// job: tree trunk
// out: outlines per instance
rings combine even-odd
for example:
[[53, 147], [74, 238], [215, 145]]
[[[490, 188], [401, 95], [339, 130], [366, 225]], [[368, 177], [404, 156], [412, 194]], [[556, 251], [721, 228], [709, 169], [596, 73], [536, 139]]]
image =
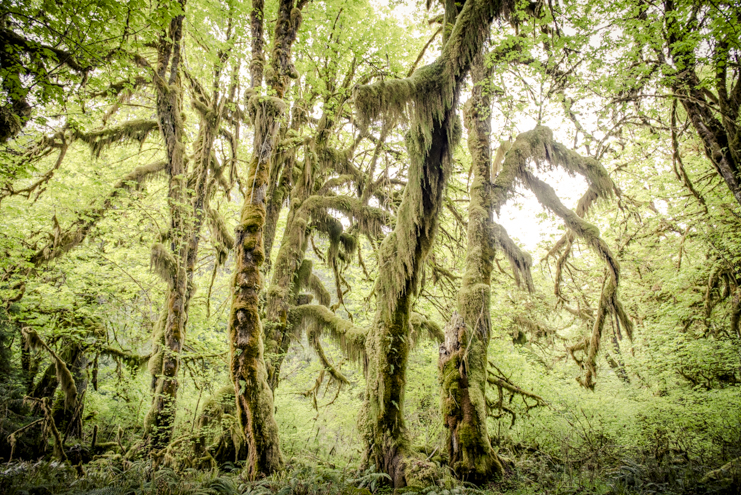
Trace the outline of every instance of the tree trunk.
[[[166, 146], [167, 158], [166, 170], [169, 176], [168, 201], [171, 217], [169, 234], [170, 250], [177, 262], [173, 269], [167, 303], [167, 315], [163, 328], [161, 368], [156, 378], [153, 405], [148, 418], [148, 433], [151, 448], [156, 452], [169, 444], [174, 426], [178, 385], [177, 375], [180, 364], [180, 354], [184, 340], [184, 332], [187, 290], [187, 278], [185, 262], [187, 258], [188, 244], [186, 237], [187, 213], [185, 203], [185, 164], [180, 94], [182, 86], [179, 71], [184, 14], [171, 19], [168, 32], [161, 36], [158, 52], [158, 62], [154, 77], [156, 92], [156, 105], [159, 126]], [[181, 8], [185, 9], [185, 0], [181, 0]]]
[[483, 86], [487, 81], [483, 57], [480, 53], [474, 61], [471, 72], [474, 85], [472, 97], [466, 105], [465, 114], [469, 149], [472, 157], [473, 181], [470, 191], [466, 266], [458, 299], [459, 314], [455, 312], [445, 331], [445, 342], [440, 347], [439, 367], [442, 390], [442, 407], [443, 421], [447, 431], [447, 445], [449, 464], [457, 476], [470, 482], [481, 483], [503, 472], [502, 466], [490, 444], [487, 426], [486, 390], [488, 367], [487, 351], [491, 332], [490, 301], [490, 284], [494, 253], [494, 243], [490, 233], [493, 227], [494, 210], [492, 201], [490, 133], [490, 100]]
[[264, 261], [263, 232], [265, 221], [265, 205], [269, 162], [278, 119], [284, 108], [282, 100], [275, 98], [266, 98], [261, 101], [250, 102], [255, 128], [255, 147], [247, 178], [248, 191], [235, 237], [235, 271], [232, 304], [229, 321], [231, 375], [235, 390], [238, 416], [248, 444], [249, 459], [246, 468], [251, 478], [261, 474], [267, 475], [283, 468], [283, 462], [278, 441], [278, 429], [273, 412], [273, 395], [268, 383], [264, 355], [262, 328], [259, 313], [258, 298], [263, 282], [260, 269]]
[[376, 282], [377, 308], [375, 319], [366, 340], [366, 352], [368, 361], [366, 394], [359, 424], [366, 444], [365, 460], [390, 476], [395, 487], [404, 487], [410, 480], [407, 472], [409, 452], [404, 416], [404, 397], [409, 344], [411, 298], [416, 294], [421, 269], [434, 240], [443, 193], [450, 169], [450, 154], [455, 143], [451, 138], [455, 117], [455, 104], [446, 109], [442, 120], [434, 122], [431, 145], [424, 155], [415, 154], [410, 146], [411, 161], [408, 180], [397, 216], [397, 223], [393, 232], [384, 239], [379, 250], [379, 266], [383, 267]]
[[[283, 468], [283, 460], [279, 446], [278, 429], [274, 416], [273, 394], [269, 385], [264, 353], [263, 330], [259, 314], [259, 293], [263, 286], [262, 266], [265, 260], [264, 241], [270, 163], [280, 119], [285, 111], [284, 94], [288, 84], [288, 78], [296, 75], [290, 60], [292, 46], [301, 22], [301, 9], [307, 1], [280, 0], [271, 56], [271, 70], [267, 81], [276, 97], [251, 96], [247, 105], [254, 127], [253, 156], [248, 171], [246, 196], [235, 238], [235, 274], [232, 288], [233, 294], [229, 322], [231, 375], [235, 390], [238, 416], [248, 447], [249, 457], [246, 469], [251, 478], [261, 475], [268, 475]], [[261, 80], [261, 44], [253, 44], [252, 77], [253, 89]], [[263, 13], [255, 10], [261, 7], [261, 3], [253, 5], [252, 23], [253, 39], [261, 38]]]
[[409, 321], [412, 298], [416, 293], [421, 269], [434, 240], [444, 189], [450, 169], [450, 157], [460, 132], [455, 111], [460, 88], [475, 54], [479, 52], [494, 16], [506, 11], [508, 5], [480, 0], [468, 0], [463, 7], [437, 61], [419, 69], [407, 80], [383, 82], [356, 88], [355, 99], [360, 126], [383, 114], [387, 117], [399, 114], [410, 99], [414, 104], [407, 146], [411, 160], [408, 173], [408, 180], [397, 215], [397, 222], [393, 232], [384, 239], [379, 251], [379, 266], [383, 267], [376, 282], [377, 308], [375, 319], [366, 340], [367, 368], [365, 402], [358, 421], [366, 444], [365, 462], [373, 464], [390, 476], [395, 487], [416, 483], [425, 462], [411, 460], [403, 415], [405, 381], [409, 344]]

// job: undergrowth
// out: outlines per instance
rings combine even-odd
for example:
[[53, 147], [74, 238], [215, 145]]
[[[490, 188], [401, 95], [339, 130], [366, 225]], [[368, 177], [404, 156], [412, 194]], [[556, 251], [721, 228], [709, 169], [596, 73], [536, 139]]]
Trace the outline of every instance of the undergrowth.
[[333, 468], [309, 463], [294, 463], [285, 470], [263, 479], [252, 481], [242, 478], [239, 466], [227, 464], [219, 471], [201, 471], [188, 469], [178, 472], [166, 467], [153, 472], [149, 461], [127, 462], [119, 457], [101, 458], [83, 466], [44, 461], [7, 463], [0, 468], [0, 493], [8, 495], [142, 495], [146, 494], [169, 495], [368, 495], [402, 493], [411, 495], [524, 494], [538, 493], [559, 495], [574, 494], [634, 495], [663, 494], [741, 494], [738, 479], [715, 480], [712, 484], [700, 482], [708, 468], [695, 462], [664, 461], [619, 459], [616, 463], [598, 468], [586, 468], [573, 463], [561, 464], [560, 460], [532, 447], [511, 446], [501, 452], [509, 456], [505, 476], [481, 488], [455, 479], [445, 466], [439, 468], [439, 478], [436, 483], [426, 487], [412, 487], [394, 491], [387, 483], [388, 476], [371, 469], [360, 471]]

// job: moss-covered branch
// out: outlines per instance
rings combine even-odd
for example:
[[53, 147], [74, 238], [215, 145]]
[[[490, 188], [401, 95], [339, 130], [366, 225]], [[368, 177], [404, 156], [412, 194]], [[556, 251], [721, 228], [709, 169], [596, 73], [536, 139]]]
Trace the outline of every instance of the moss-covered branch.
[[312, 304], [306, 304], [294, 307], [290, 310], [288, 318], [293, 328], [306, 328], [312, 324], [326, 332], [329, 337], [339, 345], [345, 355], [352, 360], [360, 360], [364, 355], [364, 348], [366, 337], [366, 331], [354, 325], [349, 321], [338, 316], [325, 306]]
[[489, 230], [490, 234], [499, 248], [504, 252], [512, 267], [515, 280], [518, 287], [524, 286], [529, 292], [534, 292], [534, 286], [531, 273], [532, 259], [530, 254], [520, 249], [510, 237], [502, 226], [492, 221]]
[[603, 284], [598, 308], [594, 320], [592, 332], [590, 337], [586, 344], [586, 358], [581, 364], [585, 372], [584, 377], [577, 378], [580, 384], [591, 390], [594, 389], [597, 370], [596, 369], [596, 357], [599, 352], [601, 343], [603, 326], [608, 315], [611, 303], [615, 296], [616, 286], [613, 277], [608, 275]]
[[585, 241], [606, 263], [617, 284], [619, 284], [620, 270], [619, 264], [607, 245], [601, 237], [597, 227], [585, 221], [562, 204], [552, 187], [529, 172], [524, 171], [520, 174], [528, 188], [532, 190], [541, 204], [561, 218], [566, 224], [577, 236]]
[[23, 327], [22, 332], [27, 349], [36, 349], [41, 348], [47, 351], [52, 358], [55, 367], [56, 379], [62, 389], [65, 399], [65, 407], [74, 411], [77, 407], [77, 401], [78, 393], [74, 378], [67, 365], [47, 344], [38, 334], [36, 331], [29, 327]]
[[94, 157], [99, 157], [102, 151], [114, 145], [135, 142], [141, 145], [147, 138], [150, 134], [158, 129], [158, 122], [151, 120], [133, 120], [120, 125], [100, 130], [85, 133], [81, 132], [75, 132], [72, 138], [85, 142], [90, 148]]
[[410, 335], [412, 338], [413, 342], [417, 342], [423, 335], [422, 330], [426, 333], [427, 338], [432, 341], [437, 343], [441, 343], [444, 341], [445, 337], [443, 329], [435, 322], [416, 312], [412, 312], [410, 315], [410, 324], [411, 328]]
[[363, 128], [368, 126], [371, 121], [380, 117], [389, 118], [408, 116], [412, 126], [412, 133], [420, 137], [418, 151], [420, 152], [432, 145], [434, 123], [443, 121], [446, 111], [454, 106], [458, 96], [457, 83], [468, 70], [474, 57], [478, 52], [488, 31], [488, 27], [494, 17], [507, 17], [514, 8], [514, 3], [507, 0], [499, 1], [474, 0], [466, 2], [461, 12], [454, 16], [455, 22], [452, 32], [447, 38], [440, 56], [434, 63], [417, 69], [409, 78], [384, 81], [356, 88], [354, 96], [359, 125]]
[[82, 243], [90, 231], [105, 215], [112, 206], [114, 200], [120, 196], [122, 191], [133, 189], [154, 175], [164, 170], [167, 165], [163, 160], [143, 166], [137, 167], [115, 184], [111, 193], [106, 197], [101, 205], [87, 210], [65, 231], [54, 236], [54, 240], [50, 242], [34, 254], [29, 261], [34, 267], [38, 267], [62, 256]]

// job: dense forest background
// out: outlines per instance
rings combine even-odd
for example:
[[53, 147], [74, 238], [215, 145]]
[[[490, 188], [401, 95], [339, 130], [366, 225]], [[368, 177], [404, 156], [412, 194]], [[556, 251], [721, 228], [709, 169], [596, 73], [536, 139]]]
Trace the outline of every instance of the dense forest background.
[[542, 1], [192, 0], [4, 0], [0, 1], [0, 489], [7, 494], [87, 493], [501, 493], [739, 493], [741, 485], [741, 8], [736, 2], [687, 0]]

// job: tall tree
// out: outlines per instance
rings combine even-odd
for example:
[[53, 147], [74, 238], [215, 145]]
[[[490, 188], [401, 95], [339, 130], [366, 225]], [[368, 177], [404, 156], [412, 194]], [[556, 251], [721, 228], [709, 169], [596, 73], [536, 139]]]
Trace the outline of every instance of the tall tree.
[[490, 443], [487, 425], [488, 415], [486, 397], [488, 359], [487, 351], [492, 331], [490, 311], [490, 285], [495, 248], [493, 233], [494, 204], [491, 191], [492, 161], [490, 144], [491, 124], [491, 105], [483, 53], [479, 53], [475, 58], [471, 70], [473, 88], [472, 95], [465, 106], [465, 122], [468, 133], [468, 146], [471, 156], [473, 181], [469, 191], [468, 224], [465, 270], [458, 295], [458, 311], [445, 328], [445, 342], [441, 345], [439, 362], [442, 397], [443, 422], [447, 430], [447, 451], [450, 465], [457, 475], [472, 482], [483, 482], [503, 473], [503, 468]]
[[167, 234], [170, 249], [156, 250], [153, 256], [169, 262], [156, 261], [168, 280], [168, 294], [159, 329], [155, 335], [155, 341], [160, 340], [161, 349], [153, 356], [155, 371], [153, 386], [154, 390], [154, 402], [148, 418], [148, 429], [151, 435], [151, 445], [154, 450], [162, 449], [169, 443], [175, 419], [178, 384], [177, 376], [180, 365], [180, 355], [185, 337], [187, 285], [187, 263], [189, 244], [187, 237], [189, 213], [187, 209], [184, 128], [182, 113], [182, 46], [185, 12], [185, 0], [179, 0], [178, 10], [160, 36], [157, 48], [157, 62], [152, 71], [156, 96], [156, 110], [158, 122], [166, 148], [166, 163], [165, 170], [168, 175], [168, 205], [170, 212], [170, 225]]
[[462, 130], [455, 114], [460, 90], [474, 57], [481, 49], [491, 23], [495, 17], [507, 14], [511, 7], [508, 3], [468, 0], [458, 14], [456, 5], [446, 4], [449, 20], [455, 19], [455, 23], [439, 57], [434, 63], [418, 69], [408, 79], [387, 81], [357, 88], [355, 94], [356, 111], [362, 124], [382, 115], [387, 118], [401, 114], [406, 107], [410, 107], [411, 119], [407, 147], [410, 158], [408, 177], [394, 230], [383, 241], [379, 250], [379, 265], [383, 267], [376, 282], [377, 306], [375, 318], [366, 340], [366, 352], [368, 360], [366, 393], [359, 423], [365, 443], [365, 462], [372, 464], [390, 476], [395, 487], [403, 487], [414, 478], [404, 418], [404, 396], [409, 347], [409, 322], [412, 300], [416, 293], [422, 266], [433, 243], [442, 202], [442, 195], [450, 170], [450, 156]]
[[[283, 99], [290, 79], [297, 77], [291, 58], [291, 50], [301, 23], [301, 11], [307, 0], [280, 0], [267, 79], [267, 84], [276, 96], [262, 96], [253, 92], [247, 103], [254, 130], [253, 155], [248, 169], [246, 195], [235, 237], [236, 257], [232, 303], [229, 320], [231, 374], [236, 394], [238, 417], [248, 444], [249, 457], [246, 469], [251, 477], [274, 472], [282, 468], [283, 461], [279, 445], [277, 424], [274, 417], [273, 395], [267, 380], [264, 352], [263, 329], [259, 314], [258, 297], [263, 285], [261, 269], [265, 259], [263, 234], [265, 225], [269, 170], [277, 131], [286, 106]], [[253, 38], [252, 87], [261, 81], [262, 53], [257, 39], [261, 39], [261, 23], [265, 14], [254, 9], [252, 18]]]

